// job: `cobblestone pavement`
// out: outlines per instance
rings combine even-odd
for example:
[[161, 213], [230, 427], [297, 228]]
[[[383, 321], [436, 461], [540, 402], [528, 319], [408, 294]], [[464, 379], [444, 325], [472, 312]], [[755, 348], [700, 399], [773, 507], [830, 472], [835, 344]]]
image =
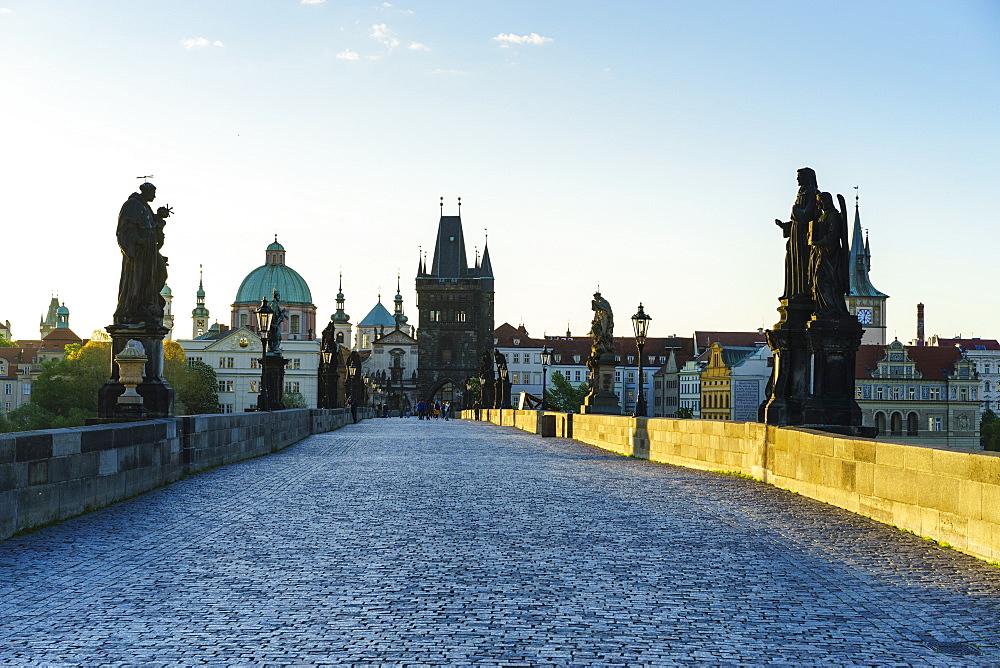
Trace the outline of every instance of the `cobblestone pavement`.
[[280, 453], [203, 473], [98, 512], [0, 543], [0, 663], [19, 665], [381, 664], [594, 665], [980, 665], [1000, 662], [1000, 569], [906, 533], [754, 481], [623, 458], [568, 440], [543, 438], [483, 423], [390, 419], [368, 421], [306, 440]]

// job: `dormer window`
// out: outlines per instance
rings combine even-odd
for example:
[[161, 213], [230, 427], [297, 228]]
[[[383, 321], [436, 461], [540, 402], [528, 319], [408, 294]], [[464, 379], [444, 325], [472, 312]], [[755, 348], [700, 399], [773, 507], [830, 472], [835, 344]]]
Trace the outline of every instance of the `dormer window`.
[[513, 345], [518, 346], [520, 345], [520, 339], [513, 339]]
[[629, 364], [633, 364], [635, 361], [635, 357], [631, 355], [627, 357], [628, 363]]
[[573, 356], [574, 362], [577, 364], [579, 364], [581, 360], [581, 355], [578, 354]]
[[557, 363], [561, 363], [561, 358], [562, 358], [561, 354], [555, 354], [554, 357], [555, 362]]

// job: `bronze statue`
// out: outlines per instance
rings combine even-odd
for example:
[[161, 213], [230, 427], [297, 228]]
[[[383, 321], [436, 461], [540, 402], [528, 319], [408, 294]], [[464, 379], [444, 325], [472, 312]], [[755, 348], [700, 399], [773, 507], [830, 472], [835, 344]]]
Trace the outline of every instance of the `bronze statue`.
[[607, 300], [602, 297], [600, 292], [596, 292], [592, 301], [592, 309], [595, 313], [590, 333], [593, 338], [592, 355], [598, 357], [603, 353], [614, 353], [613, 330], [614, 326], [612, 310]]
[[493, 359], [488, 350], [482, 352], [481, 362], [479, 371], [480, 385], [480, 395], [479, 408], [493, 408], [495, 384], [494, 367]]
[[280, 293], [274, 290], [272, 299], [270, 306], [274, 314], [267, 334], [267, 350], [268, 354], [281, 354], [280, 344], [282, 339], [281, 329], [281, 325], [287, 318], [287, 310], [280, 306]]
[[159, 207], [154, 214], [149, 204], [155, 199], [156, 186], [148, 182], [141, 185], [138, 193], [132, 193], [122, 207], [118, 219], [117, 238], [122, 254], [122, 268], [119, 287], [118, 307], [114, 315], [114, 326], [133, 326], [162, 327], [165, 302], [160, 293], [167, 279], [167, 259], [158, 252], [163, 247], [165, 219], [173, 212], [170, 207]]
[[819, 216], [819, 191], [817, 185], [815, 171], [807, 167], [798, 170], [797, 177], [799, 190], [791, 212], [791, 220], [786, 222], [775, 218], [775, 223], [782, 229], [784, 237], [788, 239], [786, 246], [785, 271], [785, 289], [782, 298], [786, 300], [805, 297], [811, 298], [812, 292], [810, 281], [809, 262], [810, 255], [807, 237], [811, 223]]
[[810, 283], [817, 317], [843, 316], [849, 314], [844, 294], [848, 291], [848, 259], [849, 247], [847, 241], [846, 209], [843, 196], [839, 195], [841, 211], [834, 206], [832, 193], [822, 192], [820, 195], [822, 214], [811, 223], [809, 232], [810, 256]]

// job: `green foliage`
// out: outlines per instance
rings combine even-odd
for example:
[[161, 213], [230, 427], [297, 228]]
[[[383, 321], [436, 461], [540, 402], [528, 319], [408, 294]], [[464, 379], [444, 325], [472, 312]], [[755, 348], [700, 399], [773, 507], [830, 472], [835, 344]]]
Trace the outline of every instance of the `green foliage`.
[[93, 416], [82, 409], [76, 408], [68, 410], [68, 415], [62, 416], [54, 414], [35, 404], [28, 403], [9, 413], [4, 417], [0, 416], [0, 433], [72, 427], [84, 425], [87, 418]]
[[679, 419], [694, 419], [694, 413], [693, 408], [689, 407], [679, 407], [676, 412], [676, 417]]
[[111, 343], [90, 341], [84, 346], [71, 352], [62, 360], [43, 363], [43, 370], [34, 384], [32, 394], [32, 402], [49, 413], [65, 418], [82, 415], [94, 418], [97, 414], [97, 396], [99, 388], [109, 379], [111, 359]]
[[193, 415], [219, 412], [218, 391], [218, 381], [214, 370], [203, 362], [196, 360], [189, 363], [181, 346], [173, 340], [164, 341], [164, 378], [175, 391], [175, 403], [174, 410], [176, 415]]
[[300, 392], [294, 391], [287, 391], [282, 393], [282, 400], [287, 409], [298, 408], [307, 408], [308, 406], [305, 398]]
[[985, 451], [1000, 451], [1000, 416], [990, 409], [986, 409], [982, 415], [980, 428], [981, 434], [981, 445]]
[[472, 377], [468, 379], [468, 395], [465, 399], [469, 402], [468, 405], [474, 406], [479, 404], [482, 392], [482, 379], [478, 377]]
[[551, 389], [546, 389], [545, 396], [546, 404], [549, 410], [570, 413], [578, 412], [589, 390], [588, 384], [582, 383], [575, 388], [560, 372], [553, 372], [549, 378]]
[[16, 343], [10, 340], [3, 336], [0, 336], [0, 347], [18, 347]]

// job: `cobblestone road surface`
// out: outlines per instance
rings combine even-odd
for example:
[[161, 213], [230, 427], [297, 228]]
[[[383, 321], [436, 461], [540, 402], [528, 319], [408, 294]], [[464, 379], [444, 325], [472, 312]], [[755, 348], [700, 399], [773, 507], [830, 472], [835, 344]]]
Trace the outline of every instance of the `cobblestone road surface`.
[[206, 472], [104, 510], [0, 544], [0, 662], [19, 665], [108, 664], [161, 665], [236, 664], [741, 665], [971, 665], [1000, 663], [1000, 569], [843, 511], [753, 481], [622, 458], [569, 440], [542, 438], [487, 424], [390, 419], [373, 420], [305, 440], [281, 453]]

